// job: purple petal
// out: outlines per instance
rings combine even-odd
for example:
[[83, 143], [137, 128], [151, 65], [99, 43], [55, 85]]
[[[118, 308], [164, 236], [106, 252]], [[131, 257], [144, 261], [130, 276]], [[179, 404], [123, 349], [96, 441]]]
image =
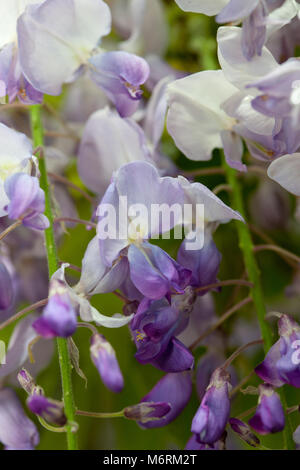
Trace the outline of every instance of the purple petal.
[[152, 362], [153, 365], [166, 372], [180, 372], [189, 370], [193, 368], [194, 362], [194, 358], [190, 351], [178, 340], [176, 338], [172, 338], [166, 350], [158, 357], [154, 360]]
[[164, 426], [175, 420], [189, 402], [192, 392], [192, 385], [191, 374], [188, 372], [183, 372], [181, 373], [170, 373], [164, 376], [153, 388], [147, 395], [142, 398], [141, 402], [146, 402], [150, 401], [157, 402], [167, 402], [171, 405], [171, 409], [165, 418], [162, 419], [140, 424], [143, 428], [155, 428]]
[[116, 355], [114, 350], [108, 341], [103, 336], [99, 334], [94, 334], [91, 339], [91, 357], [94, 363], [98, 370], [102, 380], [106, 387], [116, 393], [121, 392], [124, 386], [124, 380], [117, 360]]
[[191, 431], [198, 435], [199, 442], [209, 444], [213, 444], [221, 438], [228, 420], [230, 411], [230, 401], [228, 393], [228, 374], [221, 369], [217, 369], [212, 376], [210, 384], [203, 398], [200, 406], [192, 422], [192, 426]]
[[282, 386], [284, 382], [281, 378], [277, 370], [276, 363], [281, 358], [280, 349], [281, 339], [279, 339], [270, 349], [267, 354], [263, 362], [256, 367], [255, 370], [256, 374], [265, 382], [271, 384], [276, 387]]
[[279, 398], [278, 394], [274, 392], [271, 386], [267, 385], [260, 385], [260, 395], [259, 404], [256, 411], [255, 415], [249, 420], [249, 423], [254, 430], [263, 435], [271, 433], [279, 432], [283, 430], [285, 425], [285, 418], [283, 408]]
[[35, 393], [27, 399], [27, 405], [31, 412], [41, 417], [50, 423], [60, 426], [64, 426], [67, 421], [66, 417], [64, 413], [64, 408], [63, 403], [48, 398], [43, 395], [37, 394], [39, 393]]
[[[186, 250], [186, 240], [183, 241], [179, 249], [177, 257], [179, 263], [192, 272], [192, 276], [190, 284], [195, 287], [201, 287], [216, 282], [217, 274], [219, 270], [221, 259], [221, 255], [215, 244], [210, 236], [205, 236], [205, 244], [201, 250]], [[204, 295], [207, 291], [200, 294]]]
[[160, 299], [173, 290], [181, 292], [186, 286], [190, 279], [191, 273], [189, 269], [184, 269], [173, 260], [170, 256], [157, 246], [144, 243], [139, 250], [133, 243], [128, 250], [128, 258], [130, 266], [130, 275], [133, 282], [143, 295], [151, 299]]
[[67, 288], [63, 282], [52, 279], [50, 286], [49, 301], [44, 309], [41, 317], [36, 320], [33, 326], [38, 333], [42, 336], [49, 338], [56, 336], [63, 337], [71, 336], [75, 331], [77, 327], [77, 316], [70, 299]]

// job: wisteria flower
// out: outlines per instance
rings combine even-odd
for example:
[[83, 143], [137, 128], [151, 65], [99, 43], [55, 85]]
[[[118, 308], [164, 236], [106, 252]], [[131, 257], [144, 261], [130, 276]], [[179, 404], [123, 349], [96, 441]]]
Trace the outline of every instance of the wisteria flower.
[[220, 439], [225, 429], [225, 427], [229, 418], [230, 408], [229, 390], [230, 384], [229, 382], [230, 378], [228, 373], [221, 369], [217, 369], [213, 374], [209, 385], [198, 410], [192, 421], [192, 431], [197, 437], [198, 442], [205, 444], [213, 444]]
[[38, 178], [22, 173], [15, 173], [15, 174], [6, 179], [4, 186], [9, 202], [5, 209], [8, 213], [8, 218], [22, 220], [23, 225], [36, 230], [43, 230], [49, 227], [49, 222], [47, 218], [43, 213], [45, 210], [45, 197], [44, 192], [40, 187]]
[[[72, 81], [82, 72], [84, 67], [88, 69], [92, 78], [106, 93], [116, 106], [122, 117], [133, 113], [141, 96], [140, 86], [147, 80], [149, 73], [149, 68], [145, 60], [132, 54], [120, 51], [107, 52], [103, 51], [94, 53], [99, 45], [101, 38], [109, 34], [111, 29], [111, 13], [106, 3], [101, 0], [47, 0], [40, 4], [28, 6], [18, 21], [18, 39], [21, 67], [26, 78], [32, 85], [36, 89], [43, 93], [58, 95], [64, 83]], [[59, 10], [60, 22], [55, 21]], [[39, 43], [39, 47], [34, 46]]]
[[268, 352], [263, 362], [256, 367], [255, 371], [261, 379], [275, 387], [279, 387], [286, 383], [298, 388], [300, 387], [300, 363], [299, 356], [300, 326], [296, 321], [287, 315], [281, 315], [278, 322], [278, 329], [280, 337], [278, 341], [274, 344]]
[[132, 161], [145, 160], [149, 153], [147, 150], [145, 138], [142, 130], [132, 118], [122, 118], [115, 112], [106, 107], [92, 114], [88, 120], [85, 126], [80, 144], [78, 155], [78, 171], [82, 180], [89, 189], [102, 196], [105, 192], [111, 181], [112, 175], [116, 171], [123, 165]]
[[[177, 180], [170, 177], [160, 177], [155, 167], [146, 162], [134, 162], [122, 166], [114, 177], [98, 208], [98, 234], [101, 254], [105, 263], [109, 266], [116, 260], [122, 250], [134, 244], [138, 246], [142, 241], [171, 230], [181, 219], [181, 214], [176, 213], [167, 220], [160, 222], [159, 218], [151, 218], [151, 207], [164, 205], [171, 209], [174, 205], [183, 203], [183, 192]], [[112, 230], [109, 237], [107, 230]], [[119, 227], [115, 226], [119, 220]], [[145, 192], [146, 187], [150, 190]]]
[[188, 322], [188, 314], [184, 304], [184, 309], [173, 297], [171, 306], [165, 297], [164, 299], [153, 301], [146, 299], [140, 303], [139, 307], [131, 323], [131, 327], [137, 348], [136, 358], [141, 364], [149, 363], [167, 372], [179, 372], [191, 369], [194, 363], [194, 358], [190, 352], [176, 337], [180, 332], [184, 330]]
[[[128, 271], [128, 265], [127, 260], [123, 258], [117, 261], [112, 268], [108, 268], [101, 259], [97, 237], [94, 237], [88, 246], [82, 264], [82, 272], [80, 280], [74, 287], [68, 285], [65, 278], [65, 270], [69, 264], [63, 264], [54, 274], [51, 279], [61, 281], [67, 289], [67, 293], [71, 300], [73, 306], [78, 312], [83, 321], [94, 321], [98, 324], [110, 328], [118, 328], [125, 325], [130, 322], [132, 316], [126, 317], [122, 315], [117, 315], [110, 317], [101, 314], [96, 308], [92, 306], [89, 300], [92, 296], [98, 293], [104, 293], [111, 292], [120, 287], [127, 275]], [[67, 316], [72, 320], [73, 316]]]
[[22, 172], [27, 174], [30, 173], [30, 160], [32, 156], [32, 147], [30, 141], [25, 135], [14, 130], [1, 123], [0, 124], [0, 202], [0, 217], [2, 217], [8, 213], [6, 207], [9, 202], [9, 198], [5, 191], [4, 184], [7, 179], [14, 174]]
[[41, 0], [3, 0], [0, 7], [1, 24], [0, 43], [0, 82], [1, 86], [0, 97], [4, 98], [7, 94], [9, 102], [13, 102], [16, 97], [25, 104], [41, 103], [42, 99], [42, 94], [31, 85], [25, 77], [20, 66], [18, 46], [17, 45], [17, 21], [19, 17], [24, 11], [27, 6], [31, 4], [41, 2]]
[[280, 399], [279, 395], [274, 391], [273, 387], [267, 384], [264, 384], [259, 386], [260, 393], [258, 406], [254, 416], [249, 420], [249, 423], [254, 430], [263, 435], [266, 434], [278, 432], [283, 430], [285, 425], [285, 418], [283, 408]]

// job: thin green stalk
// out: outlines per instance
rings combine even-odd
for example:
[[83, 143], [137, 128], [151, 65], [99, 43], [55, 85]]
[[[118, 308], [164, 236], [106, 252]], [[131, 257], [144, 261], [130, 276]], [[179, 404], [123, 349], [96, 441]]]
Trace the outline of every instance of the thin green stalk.
[[[248, 225], [237, 221], [236, 224], [239, 241], [239, 246], [243, 254], [245, 266], [249, 279], [253, 284], [250, 291], [256, 311], [260, 327], [262, 337], [264, 341], [264, 347], [266, 354], [273, 343], [271, 330], [268, 323], [265, 319], [266, 311], [260, 277], [260, 271], [254, 253], [254, 246]], [[244, 205], [241, 187], [237, 177], [236, 176], [236, 171], [224, 163], [223, 167], [225, 171], [227, 182], [232, 187], [231, 197], [233, 208], [238, 211], [245, 219], [245, 214]], [[286, 426], [284, 432], [284, 444], [287, 449], [294, 449], [294, 444], [292, 436], [292, 428], [290, 419], [287, 415], [286, 422]], [[282, 389], [280, 393], [284, 407], [286, 403], [284, 390]]]
[[[260, 277], [260, 271], [254, 255], [254, 247], [250, 232], [248, 225], [237, 221], [236, 224], [239, 241], [239, 246], [243, 254], [245, 266], [248, 276], [248, 278], [253, 285], [250, 289], [250, 291], [257, 314], [264, 345], [265, 353], [269, 350], [272, 345], [272, 334], [269, 325], [265, 319], [266, 311]], [[236, 210], [245, 218], [245, 213], [242, 193], [240, 184], [236, 176], [236, 171], [225, 164], [224, 167], [228, 182], [232, 189], [231, 196], [233, 207]]]
[[124, 418], [124, 410], [122, 410], [118, 412], [91, 412], [80, 410], [76, 410], [76, 414], [82, 416], [105, 419], [106, 418]]
[[[45, 194], [45, 212], [50, 224], [49, 228], [45, 230], [45, 237], [48, 265], [49, 276], [50, 278], [59, 267], [53, 227], [53, 217], [51, 205], [51, 197], [47, 174], [46, 162], [44, 156], [40, 154], [39, 162], [40, 176], [40, 185]], [[68, 349], [67, 341], [62, 338], [57, 338], [58, 353], [60, 366], [62, 385], [63, 398], [66, 416], [69, 422], [75, 422], [75, 410], [72, 387], [71, 374], [71, 364]], [[31, 124], [32, 130], [32, 134], [35, 147], [43, 147], [44, 143], [43, 128], [41, 117], [41, 105], [33, 105], [30, 109]], [[77, 435], [73, 433], [71, 425], [67, 425], [66, 430], [68, 446], [68, 450], [77, 450]]]

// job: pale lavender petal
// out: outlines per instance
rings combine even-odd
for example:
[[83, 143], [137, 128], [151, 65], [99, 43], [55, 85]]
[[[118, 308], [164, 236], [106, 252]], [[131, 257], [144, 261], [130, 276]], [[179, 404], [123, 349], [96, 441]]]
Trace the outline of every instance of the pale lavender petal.
[[221, 136], [224, 152], [228, 165], [235, 169], [239, 171], [247, 171], [247, 166], [242, 163], [243, 149], [243, 143], [240, 137], [236, 133], [229, 131], [222, 131]]
[[35, 89], [48, 94], [60, 94], [62, 84], [71, 79], [80, 66], [87, 61], [92, 51], [98, 44], [99, 40], [110, 32], [111, 20], [110, 11], [107, 5], [101, 0], [49, 0], [40, 4], [29, 6], [18, 21], [18, 42], [21, 66], [25, 76]]
[[122, 117], [130, 116], [137, 108], [137, 101], [141, 99], [142, 93], [140, 86], [144, 84], [148, 78], [149, 74], [149, 67], [146, 61], [140, 57], [126, 52], [118, 51], [99, 53], [90, 59], [90, 71], [92, 79], [105, 91], [107, 95], [114, 104]]
[[268, 176], [272, 179], [278, 183], [287, 190], [297, 196], [300, 196], [300, 153], [296, 153], [292, 155], [286, 155], [281, 157], [277, 159], [272, 162], [268, 169]]
[[13, 450], [33, 450], [39, 443], [39, 435], [35, 425], [25, 414], [17, 396], [13, 390], [8, 388], [0, 389], [0, 440], [4, 445], [6, 449]]
[[244, 1], [246, 0], [230, 0], [229, 2], [216, 17], [216, 21], [219, 23], [225, 23], [232, 22], [243, 19], [250, 15], [257, 6], [260, 0]]
[[118, 170], [122, 165], [133, 161], [146, 159], [147, 153], [145, 138], [142, 129], [131, 119], [123, 119], [115, 112], [107, 108], [92, 114], [88, 120], [84, 129], [79, 149], [78, 158], [78, 171], [81, 178], [85, 185], [90, 189], [101, 196], [104, 194], [111, 181], [114, 172]]

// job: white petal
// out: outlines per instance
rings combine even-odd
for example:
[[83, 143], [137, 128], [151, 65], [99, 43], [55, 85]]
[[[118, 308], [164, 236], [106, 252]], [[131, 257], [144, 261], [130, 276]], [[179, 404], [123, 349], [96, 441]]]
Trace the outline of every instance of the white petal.
[[269, 73], [273, 70], [278, 67], [278, 64], [272, 55], [266, 47], [263, 47], [261, 56], [255, 56], [250, 62], [246, 59], [242, 51], [241, 43], [242, 29], [238, 27], [220, 27], [217, 34], [218, 48], [218, 58], [223, 71], [227, 79], [237, 87], [244, 91], [246, 85]]
[[83, 321], [91, 322], [93, 321], [97, 324], [109, 328], [118, 328], [123, 326], [129, 323], [134, 315], [128, 316], [124, 316], [120, 314], [116, 314], [116, 316], [109, 317], [99, 313], [97, 309], [92, 306], [87, 299], [81, 298], [80, 301], [80, 316]]
[[167, 127], [177, 146], [187, 157], [193, 160], [209, 160], [213, 149], [222, 147], [220, 132], [224, 129], [230, 129], [234, 123], [234, 120], [227, 116], [221, 108], [221, 104], [225, 101], [238, 90], [226, 80], [222, 71], [204, 71], [175, 81], [170, 84], [167, 91], [168, 97], [169, 109], [167, 117]]
[[268, 169], [268, 176], [290, 192], [296, 195], [296, 196], [300, 196], [300, 153], [294, 153], [296, 154], [286, 155], [281, 157], [272, 162]]
[[201, 13], [211, 16], [218, 14], [223, 8], [225, 6], [229, 3], [229, 0], [175, 0], [179, 7], [186, 11]]
[[20, 133], [0, 123], [0, 171], [2, 164], [10, 162], [13, 160], [15, 163], [20, 165], [25, 160], [31, 158], [32, 154], [32, 146], [30, 141], [25, 134]]
[[27, 5], [40, 2], [43, 0], [1, 0], [0, 5], [0, 49], [6, 44], [17, 41], [17, 34], [16, 30], [18, 17], [22, 14], [25, 9]]
[[[118, 328], [123, 326], [129, 323], [134, 315], [128, 316], [124, 316], [120, 314], [115, 314], [114, 316], [110, 317], [103, 315], [95, 308], [90, 304], [89, 300], [81, 295], [79, 295], [66, 283], [68, 288], [68, 292], [74, 304], [79, 305], [79, 310], [80, 316], [83, 321], [89, 322], [93, 321], [102, 326], [109, 328]], [[64, 263], [59, 270], [56, 271], [52, 277], [66, 282], [64, 272], [65, 268], [69, 266], [67, 263]], [[92, 246], [95, 244], [95, 239], [94, 239]]]
[[104, 275], [108, 267], [101, 262], [99, 242], [97, 235], [89, 243], [83, 258], [82, 263], [82, 268], [80, 280], [75, 291], [80, 292], [88, 293], [92, 291]]
[[233, 116], [244, 125], [251, 131], [260, 135], [272, 135], [274, 130], [275, 123], [275, 119], [266, 116], [256, 111], [252, 106], [251, 102], [254, 96], [246, 94], [242, 92], [237, 92], [237, 94], [229, 98], [222, 106], [224, 110], [231, 116]]
[[119, 314], [115, 314], [114, 316], [110, 317], [100, 314], [93, 306], [92, 308], [92, 313], [93, 321], [94, 321], [99, 325], [103, 326], [107, 328], [119, 328], [128, 324], [132, 319], [134, 314], [130, 315], [131, 316], [126, 316]]

